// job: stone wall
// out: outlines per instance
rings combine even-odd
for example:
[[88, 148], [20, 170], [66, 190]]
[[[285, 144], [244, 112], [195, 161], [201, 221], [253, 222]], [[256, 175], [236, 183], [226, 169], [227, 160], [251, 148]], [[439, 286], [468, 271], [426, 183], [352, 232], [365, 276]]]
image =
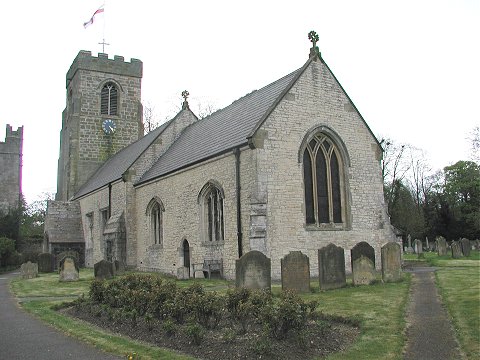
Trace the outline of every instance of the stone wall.
[[9, 208], [15, 208], [18, 206], [21, 192], [22, 166], [23, 140], [23, 127], [19, 127], [15, 132], [10, 125], [6, 125], [6, 131], [5, 142], [0, 142], [0, 211], [8, 211]]

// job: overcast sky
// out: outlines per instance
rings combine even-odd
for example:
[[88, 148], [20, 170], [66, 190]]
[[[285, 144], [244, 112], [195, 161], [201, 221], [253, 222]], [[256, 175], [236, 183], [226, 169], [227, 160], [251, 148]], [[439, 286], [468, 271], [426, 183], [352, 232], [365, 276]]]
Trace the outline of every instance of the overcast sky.
[[198, 105], [222, 108], [251, 91], [262, 87], [302, 66], [307, 60], [310, 45], [307, 35], [310, 30], [316, 30], [320, 38], [318, 45], [323, 57], [378, 138], [389, 137], [426, 150], [432, 168], [438, 169], [469, 157], [469, 133], [480, 124], [480, 0], [424, 1], [315, 0], [311, 1], [197, 1], [107, 0], [104, 14], [97, 16], [93, 25], [84, 30], [83, 25], [104, 2], [95, 0], [26, 0], [20, 1], [2, 1], [0, 5], [2, 43], [0, 100], [0, 141], [4, 140], [6, 124], [24, 127], [23, 190], [28, 202], [35, 200], [43, 192], [55, 192], [61, 115], [65, 105], [65, 75], [79, 50], [90, 50], [95, 55], [103, 50], [99, 44], [104, 37], [109, 44], [104, 51], [112, 58], [116, 55], [143, 60], [142, 101], [153, 106], [158, 119], [162, 121], [175, 115], [181, 104], [181, 92], [186, 89], [190, 92], [190, 107], [198, 112]]

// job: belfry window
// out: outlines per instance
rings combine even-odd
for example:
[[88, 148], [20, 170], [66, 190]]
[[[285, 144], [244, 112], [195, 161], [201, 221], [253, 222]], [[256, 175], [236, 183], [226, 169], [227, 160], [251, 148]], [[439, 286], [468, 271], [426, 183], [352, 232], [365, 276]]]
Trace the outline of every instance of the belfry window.
[[118, 92], [116, 87], [114, 83], [110, 82], [103, 86], [101, 93], [101, 115], [117, 115], [118, 96]]
[[305, 198], [305, 213], [307, 225], [337, 224], [341, 224], [345, 222], [345, 211], [343, 188], [343, 172], [342, 161], [340, 153], [335, 145], [330, 138], [321, 133], [314, 136], [307, 145], [303, 155]]
[[156, 199], [152, 199], [147, 207], [147, 216], [149, 216], [149, 222], [151, 243], [157, 245], [163, 245], [163, 234], [164, 230], [163, 217], [164, 209], [163, 205], [160, 201]]
[[219, 242], [224, 240], [224, 216], [223, 211], [224, 199], [223, 192], [215, 185], [209, 182], [202, 190], [200, 194], [200, 204], [202, 208], [201, 212], [204, 238], [207, 242]]

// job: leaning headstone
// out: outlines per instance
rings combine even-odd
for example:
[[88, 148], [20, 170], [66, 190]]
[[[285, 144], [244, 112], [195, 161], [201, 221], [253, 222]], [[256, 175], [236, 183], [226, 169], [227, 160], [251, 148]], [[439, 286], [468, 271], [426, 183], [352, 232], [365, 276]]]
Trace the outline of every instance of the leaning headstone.
[[78, 265], [75, 258], [68, 256], [64, 258], [60, 264], [59, 281], [64, 282], [74, 281], [78, 281], [79, 279], [79, 270]]
[[55, 261], [55, 257], [53, 254], [49, 253], [40, 253], [38, 256], [38, 266], [39, 272], [47, 273], [54, 272]]
[[401, 269], [401, 249], [399, 243], [390, 242], [386, 244], [381, 248], [382, 277], [384, 282], [391, 282], [400, 281], [402, 272]]
[[281, 272], [282, 290], [291, 290], [300, 293], [310, 292], [310, 275], [309, 260], [308, 256], [303, 254], [299, 251], [292, 251], [281, 260]]
[[353, 261], [352, 271], [353, 283], [355, 285], [368, 285], [372, 283], [376, 279], [374, 263], [371, 260], [371, 259], [363, 255], [359, 255], [361, 256]]
[[462, 257], [463, 256], [460, 243], [456, 241], [452, 241], [451, 246], [452, 258], [457, 259]]
[[345, 259], [344, 249], [335, 245], [330, 243], [329, 245], [318, 250], [319, 278], [320, 290], [326, 290], [340, 288], [346, 286]]
[[417, 254], [419, 254], [423, 253], [423, 244], [421, 240], [417, 239], [415, 239], [413, 243], [414, 252]]
[[94, 275], [96, 279], [104, 280], [113, 278], [115, 273], [114, 266], [112, 263], [106, 260], [102, 260], [94, 264]]
[[27, 263], [23, 263], [21, 266], [21, 274], [23, 279], [30, 279], [38, 277], [38, 265], [39, 264], [28, 261]]
[[429, 251], [430, 251], [430, 246], [428, 237], [425, 237], [426, 243], [426, 250]]
[[443, 256], [447, 255], [447, 243], [445, 238], [441, 236], [440, 236], [436, 238], [436, 245], [438, 256]]
[[125, 267], [124, 263], [118, 260], [114, 260], [113, 264], [114, 268], [114, 275], [123, 275], [125, 272]]
[[238, 288], [243, 287], [253, 289], [266, 289], [270, 290], [271, 286], [271, 260], [262, 253], [258, 251], [254, 250], [243, 255], [240, 259], [236, 260], [236, 287]]
[[470, 254], [471, 248], [471, 244], [469, 239], [463, 238], [460, 241], [460, 243], [463, 255], [466, 257], [468, 257]]
[[351, 260], [352, 270], [353, 268], [353, 262], [361, 256], [365, 256], [369, 258], [375, 266], [375, 252], [373, 247], [371, 246], [366, 242], [363, 241], [358, 243], [351, 249]]

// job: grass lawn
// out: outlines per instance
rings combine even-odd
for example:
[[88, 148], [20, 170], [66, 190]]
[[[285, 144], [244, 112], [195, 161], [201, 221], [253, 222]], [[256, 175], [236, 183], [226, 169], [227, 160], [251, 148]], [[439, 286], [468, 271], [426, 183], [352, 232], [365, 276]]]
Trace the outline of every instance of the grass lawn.
[[[403, 282], [387, 284], [378, 283], [371, 286], [354, 287], [350, 285], [346, 288], [327, 291], [319, 291], [318, 281], [312, 281], [313, 292], [303, 296], [307, 299], [320, 301], [319, 310], [326, 314], [357, 319], [361, 324], [361, 335], [354, 345], [344, 352], [327, 357], [331, 359], [401, 359], [405, 338], [403, 332], [405, 326], [404, 315], [411, 275], [406, 274]], [[16, 279], [11, 282], [12, 291], [23, 300], [22, 305], [25, 309], [69, 335], [90, 343], [103, 350], [121, 355], [135, 353], [139, 354], [141, 359], [187, 359], [188, 357], [169, 350], [134, 341], [119, 335], [108, 333], [87, 323], [66, 317], [60, 312], [52, 310], [51, 306], [64, 300], [71, 300], [72, 295], [88, 294], [88, 288], [93, 276], [92, 270], [82, 268], [79, 282], [62, 283], [58, 282], [58, 274], [41, 274], [39, 278], [28, 280]], [[220, 291], [225, 290], [234, 283], [221, 280], [214, 280], [200, 279], [206, 289]], [[186, 286], [194, 282], [194, 280], [178, 281], [179, 286]], [[275, 295], [281, 291], [279, 284], [272, 286], [272, 290]]]

